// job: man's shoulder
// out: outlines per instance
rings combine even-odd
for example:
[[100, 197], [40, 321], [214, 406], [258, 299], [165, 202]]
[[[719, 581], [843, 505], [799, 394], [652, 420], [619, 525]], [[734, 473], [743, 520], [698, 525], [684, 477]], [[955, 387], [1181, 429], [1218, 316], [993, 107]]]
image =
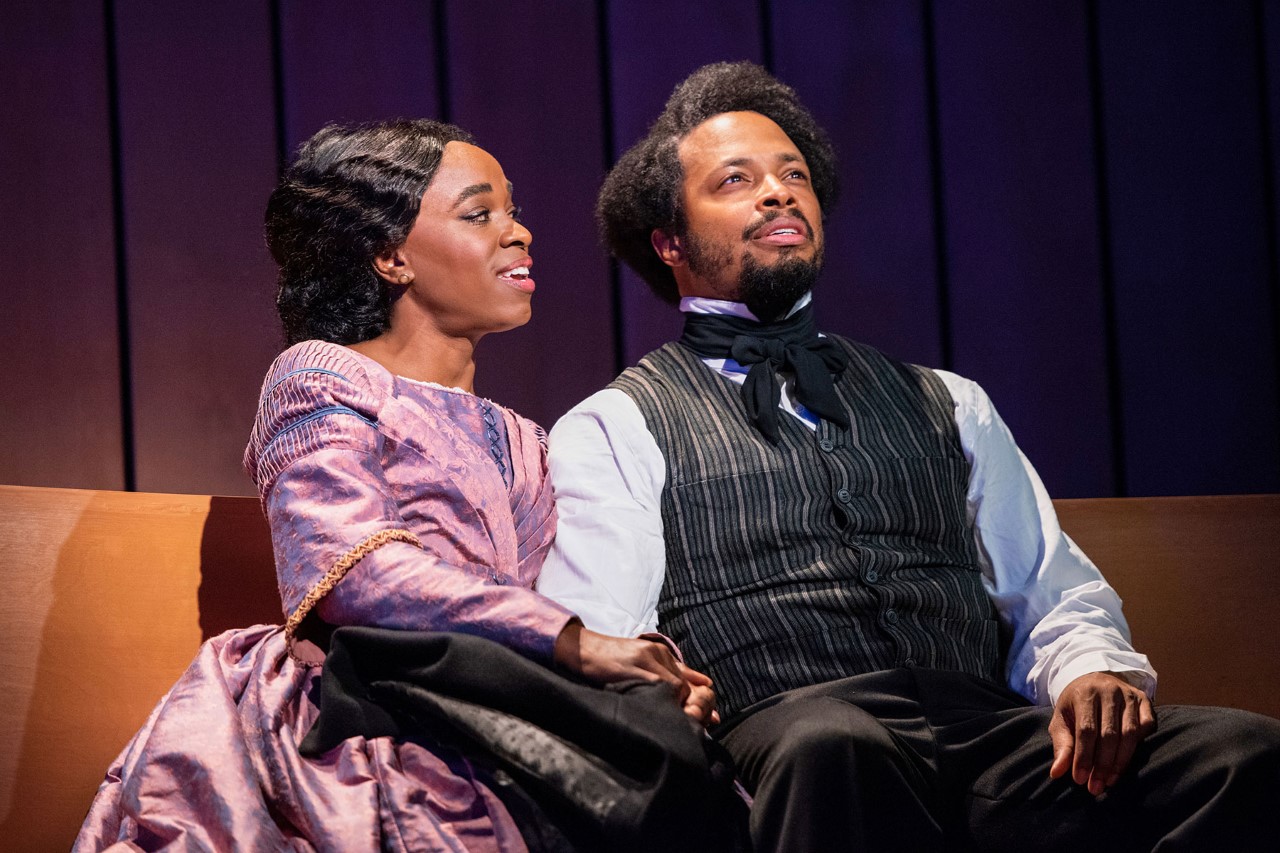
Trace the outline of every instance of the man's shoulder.
[[697, 355], [681, 344], [673, 341], [663, 345], [641, 357], [636, 363], [624, 369], [606, 388], [627, 392], [637, 384], [648, 384], [680, 378], [678, 374], [700, 362]]
[[847, 351], [862, 358], [886, 362], [896, 368], [914, 371], [925, 371], [936, 372], [934, 368], [901, 359], [880, 349], [876, 346], [835, 333], [823, 332], [823, 336], [835, 341]]
[[944, 371], [901, 359], [882, 350], [875, 346], [834, 333], [822, 333], [828, 338], [836, 342], [849, 356], [866, 366], [887, 368], [904, 375], [924, 378], [931, 382]]

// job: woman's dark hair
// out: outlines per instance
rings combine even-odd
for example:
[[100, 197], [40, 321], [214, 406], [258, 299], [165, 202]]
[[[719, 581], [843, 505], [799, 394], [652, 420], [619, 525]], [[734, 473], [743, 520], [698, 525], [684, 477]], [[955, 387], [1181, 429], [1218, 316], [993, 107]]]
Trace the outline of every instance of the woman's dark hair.
[[674, 303], [680, 298], [674, 276], [653, 250], [649, 237], [654, 229], [682, 229], [684, 225], [679, 200], [683, 174], [677, 146], [688, 133], [707, 120], [725, 112], [754, 111], [775, 121], [807, 160], [815, 193], [824, 212], [834, 205], [839, 192], [834, 149], [826, 135], [790, 88], [757, 65], [747, 62], [709, 64], [697, 70], [675, 89], [661, 114], [644, 138], [622, 155], [605, 180], [597, 202], [596, 215], [602, 239], [612, 253], [635, 270], [663, 300]]
[[470, 135], [453, 125], [430, 120], [400, 120], [381, 123], [347, 126], [328, 125], [305, 142], [269, 199], [265, 216], [266, 243], [279, 268], [277, 306], [288, 345], [315, 338], [346, 345], [376, 337], [388, 328], [392, 301], [390, 286], [374, 271], [373, 260], [404, 243], [418, 213], [421, 199], [440, 163], [447, 142], [472, 142]]

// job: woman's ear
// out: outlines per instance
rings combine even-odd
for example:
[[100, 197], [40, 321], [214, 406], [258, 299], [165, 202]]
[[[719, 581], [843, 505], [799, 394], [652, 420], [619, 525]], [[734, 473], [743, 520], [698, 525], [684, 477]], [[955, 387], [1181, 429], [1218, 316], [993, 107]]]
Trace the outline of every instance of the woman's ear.
[[383, 255], [376, 257], [373, 261], [373, 268], [378, 275], [389, 283], [405, 286], [412, 282], [414, 278], [414, 273], [401, 250], [397, 248]]
[[663, 263], [672, 268], [685, 265], [685, 253], [680, 238], [668, 229], [654, 229], [651, 233], [651, 244]]

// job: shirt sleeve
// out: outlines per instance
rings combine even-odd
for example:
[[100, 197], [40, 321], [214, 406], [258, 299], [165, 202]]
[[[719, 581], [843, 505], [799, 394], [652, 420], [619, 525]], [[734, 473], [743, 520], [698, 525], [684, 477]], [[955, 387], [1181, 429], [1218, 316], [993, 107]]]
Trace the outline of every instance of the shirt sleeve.
[[607, 388], [586, 399], [559, 420], [549, 435], [549, 467], [559, 514], [557, 535], [537, 583], [538, 590], [578, 614], [588, 629], [627, 638], [657, 631], [657, 603], [666, 571], [660, 501], [665, 478], [665, 461], [638, 408], [623, 391]]
[[1019, 448], [985, 392], [976, 383], [945, 371], [935, 371], [953, 396], [963, 452], [971, 464], [967, 506], [975, 531], [985, 584], [998, 613], [1012, 635], [1005, 669], [1010, 687], [1036, 704], [1051, 705], [1072, 680], [1089, 672], [1114, 671], [1153, 697], [1157, 677], [1147, 658], [1134, 650], [1119, 596], [1078, 546], [1061, 530], [1053, 505], [1038, 475]]

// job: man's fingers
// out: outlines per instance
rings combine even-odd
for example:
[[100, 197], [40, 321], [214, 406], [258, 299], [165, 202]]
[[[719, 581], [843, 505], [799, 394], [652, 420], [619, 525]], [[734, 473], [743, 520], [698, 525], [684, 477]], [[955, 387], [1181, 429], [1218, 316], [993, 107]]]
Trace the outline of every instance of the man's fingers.
[[1154, 710], [1149, 698], [1143, 693], [1140, 698], [1139, 715], [1140, 732], [1143, 738], [1147, 737], [1157, 729], [1157, 722], [1154, 714]]
[[1054, 756], [1050, 768], [1049, 774], [1051, 779], [1056, 779], [1065, 775], [1071, 766], [1071, 760], [1074, 753], [1074, 738], [1071, 725], [1064, 717], [1063, 708], [1057, 708], [1054, 713], [1048, 728], [1052, 743]]
[[690, 694], [683, 707], [686, 714], [702, 725], [706, 726], [719, 721], [719, 716], [715, 709], [715, 693], [709, 686], [696, 686], [691, 689]]
[[1099, 715], [1096, 691], [1083, 691], [1076, 699], [1073, 710], [1075, 721], [1075, 747], [1073, 759], [1073, 779], [1078, 784], [1087, 784], [1094, 765], [1094, 759], [1098, 735]]
[[685, 703], [685, 712], [705, 727], [719, 722], [720, 718], [715, 708], [716, 698], [712, 678], [679, 662], [679, 669], [686, 683], [690, 688], [689, 696]]
[[1119, 750], [1125, 723], [1126, 695], [1124, 691], [1117, 690], [1100, 694], [1097, 702], [1098, 712], [1098, 732], [1093, 755], [1093, 762], [1088, 781], [1088, 789], [1095, 796], [1100, 795], [1105, 789], [1116, 770], [1116, 761]]
[[1116, 783], [1130, 762], [1143, 735], [1141, 721], [1141, 704], [1138, 697], [1131, 694], [1126, 696], [1122, 732], [1112, 770], [1105, 782], [1107, 788]]
[[1097, 796], [1116, 783], [1131, 761], [1141, 740], [1156, 728], [1156, 720], [1149, 698], [1115, 673], [1095, 672], [1075, 678], [1059, 696], [1049, 728], [1054, 750], [1050, 771], [1051, 778], [1059, 778], [1066, 772], [1064, 752], [1069, 751], [1073, 780]]

